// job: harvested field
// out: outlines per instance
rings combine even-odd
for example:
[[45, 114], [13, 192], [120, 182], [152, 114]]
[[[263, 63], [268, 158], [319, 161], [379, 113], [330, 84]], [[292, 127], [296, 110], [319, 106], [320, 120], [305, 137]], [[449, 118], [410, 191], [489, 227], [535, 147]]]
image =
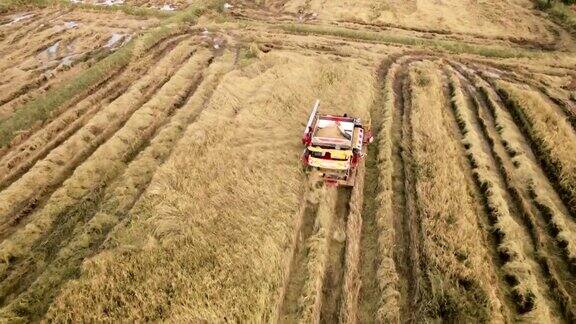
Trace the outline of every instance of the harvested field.
[[[47, 2], [22, 6], [3, 0], [1, 8], [11, 8], [0, 19], [0, 128], [0, 321], [104, 322], [109, 321], [336, 323], [505, 322], [576, 323], [576, 86], [574, 43], [569, 34], [544, 15], [529, 8], [529, 1], [448, 1], [424, 3], [417, 1], [240, 1], [199, 3], [184, 1], [132, 1], [104, 4]], [[323, 113], [358, 117], [376, 134], [357, 170], [354, 188], [333, 187], [308, 177], [300, 164], [300, 138], [312, 104], [318, 97]]]
[[89, 11], [73, 10], [35, 10], [4, 17], [10, 22], [0, 25], [0, 68], [3, 72], [0, 78], [0, 122], [12, 116], [17, 108], [35, 97], [65, 80], [71, 79], [80, 72], [93, 65], [107, 55], [128, 43], [135, 33], [155, 23], [155, 19], [137, 19], [121, 13], [102, 13], [100, 17], [96, 17]]

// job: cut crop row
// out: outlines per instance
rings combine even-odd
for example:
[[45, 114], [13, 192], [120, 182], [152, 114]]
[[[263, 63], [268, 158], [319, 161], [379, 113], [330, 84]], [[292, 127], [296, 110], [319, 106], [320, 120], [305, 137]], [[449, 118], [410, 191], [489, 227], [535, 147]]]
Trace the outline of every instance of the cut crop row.
[[491, 269], [489, 252], [484, 245], [479, 246], [478, 242], [483, 242], [483, 235], [479, 227], [477, 209], [471, 194], [470, 181], [464, 169], [466, 164], [461, 157], [460, 149], [456, 142], [455, 127], [452, 123], [440, 73], [436, 65], [429, 62], [415, 63], [409, 74], [409, 81], [412, 98], [408, 112], [411, 135], [410, 150], [406, 152], [408, 166], [407, 191], [414, 191], [414, 198], [407, 203], [413, 207], [421, 241], [420, 262], [417, 266], [421, 267], [421, 288], [417, 297], [422, 298], [416, 313], [416, 318], [441, 318], [445, 320], [481, 319], [502, 318], [501, 303], [497, 291], [496, 279]]
[[[66, 229], [57, 228], [61, 216], [71, 209], [76, 208], [84, 203], [90, 204], [90, 199], [84, 200], [92, 193], [102, 188], [120, 174], [125, 167], [148, 142], [150, 138], [174, 110], [182, 106], [199, 81], [203, 68], [208, 62], [211, 55], [206, 51], [200, 51], [187, 61], [153, 97], [133, 114], [128, 120], [107, 142], [102, 145], [83, 163], [78, 167], [70, 177], [50, 198], [44, 206], [31, 216], [30, 222], [0, 244], [0, 253], [4, 261], [2, 269], [2, 276], [11, 270], [14, 265], [18, 266], [18, 261], [26, 258], [38, 240], [44, 238], [48, 245], [58, 245], [61, 240], [67, 239], [66, 235], [57, 235]], [[2, 296], [6, 296], [10, 291], [12, 282], [5, 280], [2, 284]], [[182, 58], [187, 59], [190, 49], [190, 44], [185, 44], [179, 48], [185, 52]]]
[[512, 116], [502, 109], [487, 83], [479, 86], [491, 112], [499, 135], [506, 151], [511, 158], [514, 166], [514, 172], [522, 178], [517, 182], [522, 184], [535, 206], [549, 224], [550, 233], [555, 237], [559, 246], [563, 248], [570, 268], [573, 273], [576, 266], [576, 239], [575, 234], [576, 228], [574, 222], [571, 218], [568, 210], [546, 177], [544, 172], [536, 162], [536, 158], [529, 148], [529, 143], [522, 137], [522, 133], [515, 125]]
[[[65, 134], [70, 131], [74, 132], [84, 124], [77, 120], [91, 117], [90, 113], [84, 115], [87, 109], [92, 114], [100, 110], [96, 107], [87, 107], [89, 106], [108, 105], [110, 101], [114, 100], [124, 92], [144, 70], [154, 66], [158, 61], [175, 47], [185, 36], [167, 35], [157, 38], [157, 44], [150, 44], [155, 47], [138, 59], [130, 62], [125, 66], [121, 66], [109, 70], [109, 77], [101, 82], [91, 87], [90, 94], [81, 93], [70, 100], [63, 103], [53, 111], [47, 121], [37, 122], [26, 130], [21, 132], [13, 139], [9, 145], [0, 150], [0, 163], [8, 163], [2, 167], [10, 169], [15, 167], [23, 157], [33, 153], [41, 142], [42, 150], [46, 153], [55, 146], [48, 148], [45, 144], [49, 137], [57, 135], [60, 142], [66, 139], [72, 134]], [[3, 179], [1, 187], [7, 185]], [[52, 141], [51, 146], [60, 144]], [[65, 128], [62, 135], [58, 131]], [[26, 144], [29, 139], [31, 143]]]
[[[44, 313], [61, 286], [69, 279], [69, 274], [78, 272], [81, 263], [85, 258], [99, 249], [107, 236], [117, 225], [122, 223], [130, 215], [130, 210], [150, 182], [156, 170], [167, 158], [189, 123], [193, 122], [201, 112], [221, 78], [230, 69], [229, 62], [223, 61], [212, 64], [207, 71], [203, 81], [188, 102], [181, 108], [174, 115], [152, 140], [148, 146], [129, 164], [120, 176], [104, 189], [102, 194], [94, 193], [92, 198], [84, 198], [84, 200], [91, 199], [97, 201], [91, 209], [72, 208], [65, 218], [67, 222], [82, 219], [86, 221], [78, 221], [74, 226], [70, 240], [55, 253], [54, 261], [49, 264], [34, 281], [27, 290], [20, 295], [1, 313], [4, 318], [22, 317], [27, 319], [36, 318]], [[78, 216], [73, 213], [87, 213], [88, 215]]]
[[0, 175], [0, 189], [6, 187], [26, 172], [39, 160], [71, 136], [84, 125], [99, 111], [123, 94], [136, 79], [142, 77], [149, 67], [154, 66], [158, 60], [157, 53], [162, 51], [170, 43], [162, 42], [151, 54], [129, 64], [126, 69], [122, 69], [95, 92], [60, 114], [52, 121], [31, 136], [21, 144], [8, 151], [4, 157], [0, 158]]
[[530, 140], [531, 145], [541, 162], [545, 166], [545, 170], [553, 183], [557, 183], [562, 197], [572, 216], [576, 218], [576, 154], [576, 135], [574, 130], [563, 116], [546, 102], [539, 94], [532, 90], [522, 88], [508, 82], [500, 81], [495, 83], [497, 90], [504, 99], [517, 123]]
[[39, 198], [64, 180], [74, 168], [78, 165], [122, 126], [127, 119], [163, 84], [168, 81], [173, 72], [189, 57], [192, 47], [190, 43], [184, 42], [159, 62], [150, 73], [130, 87], [128, 91], [101, 110], [78, 131], [61, 145], [52, 151], [42, 160], [37, 163], [25, 174], [9, 187], [0, 192], [0, 212], [2, 231], [26, 215], [21, 213], [27, 209], [33, 209]]
[[[478, 118], [489, 141], [496, 162], [512, 201], [516, 208], [516, 213], [521, 221], [526, 227], [532, 241], [537, 261], [555, 300], [557, 300], [566, 318], [573, 320], [575, 315], [572, 304], [572, 297], [575, 293], [572, 287], [565, 284], [574, 280], [570, 272], [570, 262], [569, 251], [570, 247], [562, 245], [562, 241], [571, 240], [573, 235], [573, 224], [564, 221], [571, 222], [566, 208], [547, 180], [543, 172], [539, 167], [534, 156], [510, 114], [503, 108], [486, 82], [476, 78], [484, 95], [485, 104], [476, 96], [475, 103], [485, 116]], [[546, 229], [554, 228], [554, 223], [561, 224], [564, 231], [562, 236], [558, 236], [553, 231], [549, 231], [556, 240], [552, 242], [546, 234]], [[554, 208], [556, 215], [547, 215], [542, 212], [546, 208]], [[557, 258], [564, 253], [565, 259]], [[535, 195], [537, 191], [539, 196]]]
[[532, 235], [529, 229], [524, 228], [525, 220], [517, 209], [516, 203], [512, 194], [508, 191], [509, 185], [504, 175], [499, 173], [502, 169], [499, 155], [495, 151], [494, 145], [495, 140], [488, 135], [486, 128], [486, 121], [480, 116], [478, 125], [474, 123], [474, 108], [461, 89], [462, 85], [455, 75], [452, 75], [453, 106], [463, 138], [474, 177], [483, 194], [486, 206], [498, 243], [498, 251], [503, 264], [501, 269], [504, 273], [504, 278], [511, 289], [511, 296], [516, 304], [517, 310], [521, 317], [536, 320], [547, 320], [551, 317], [549, 301], [543, 296], [547, 293], [540, 290], [539, 264], [531, 256], [534, 250]]

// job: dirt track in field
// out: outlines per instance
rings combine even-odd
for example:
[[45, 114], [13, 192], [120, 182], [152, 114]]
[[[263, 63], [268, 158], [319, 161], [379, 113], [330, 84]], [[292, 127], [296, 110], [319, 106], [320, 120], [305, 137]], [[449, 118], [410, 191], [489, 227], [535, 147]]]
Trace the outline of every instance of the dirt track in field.
[[[8, 320], [72, 319], [97, 320], [221, 320], [331, 323], [504, 321], [576, 322], [576, 198], [576, 103], [572, 92], [576, 74], [569, 53], [575, 45], [563, 29], [526, 9], [515, 12], [533, 31], [527, 35], [521, 25], [509, 28], [485, 7], [474, 7], [465, 12], [496, 23], [482, 34], [470, 31], [486, 22], [472, 19], [459, 29], [457, 17], [448, 17], [437, 26], [420, 16], [427, 10], [411, 2], [384, 9], [363, 0], [347, 13], [348, 1], [273, 1], [262, 3], [231, 1], [233, 7], [218, 18], [164, 37], [136, 60], [110, 73], [101, 83], [59, 106], [47, 119], [19, 132], [0, 152], [0, 318]], [[156, 18], [138, 19], [115, 13], [46, 9], [3, 17], [0, 21], [0, 66], [7, 71], [0, 79], [0, 122], [7, 120], [24, 104], [74, 76], [124, 46], [140, 29], [157, 24]], [[375, 133], [353, 188], [333, 188], [305, 181], [296, 162], [270, 166], [260, 153], [276, 158], [280, 147], [295, 161], [301, 149], [295, 128], [307, 114], [306, 99], [321, 97], [328, 112], [359, 114]], [[180, 282], [180, 287], [158, 287], [159, 297], [146, 284], [131, 285], [148, 276]], [[200, 258], [176, 259], [177, 251], [194, 250], [205, 247]], [[267, 196], [267, 176], [281, 179], [268, 189], [282, 193], [282, 200]], [[186, 148], [204, 165], [180, 161]], [[148, 273], [144, 262], [158, 263], [167, 271]], [[252, 286], [236, 278], [252, 275], [262, 286]], [[153, 249], [170, 261], [146, 259]], [[135, 1], [130, 5], [157, 6], [155, 1]], [[133, 309], [157, 310], [148, 318]], [[213, 304], [214, 293], [231, 293]], [[252, 206], [244, 197], [258, 197], [258, 205]], [[236, 289], [250, 292], [251, 296], [234, 296]], [[390, 23], [389, 11], [400, 19]], [[487, 48], [482, 57], [475, 46]], [[70, 308], [78, 297], [78, 310]]]

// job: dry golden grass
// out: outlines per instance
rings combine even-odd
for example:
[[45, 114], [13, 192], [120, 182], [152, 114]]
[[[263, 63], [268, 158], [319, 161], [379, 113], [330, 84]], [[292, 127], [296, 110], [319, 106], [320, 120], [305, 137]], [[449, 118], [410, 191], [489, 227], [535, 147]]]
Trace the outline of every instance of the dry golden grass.
[[576, 214], [576, 153], [576, 133], [561, 110], [545, 100], [540, 93], [531, 89], [503, 81], [498, 81], [496, 85], [498, 89], [510, 104], [513, 113], [519, 124], [532, 139], [537, 153], [548, 169], [547, 171], [556, 178], [564, 196], [565, 202], [572, 213]]
[[475, 81], [482, 90], [485, 96], [494, 117], [494, 122], [506, 151], [511, 156], [514, 167], [514, 173], [518, 180], [517, 183], [527, 192], [542, 215], [550, 225], [551, 233], [558, 241], [559, 246], [563, 249], [574, 272], [576, 264], [576, 226], [570, 216], [570, 212], [558, 195], [549, 181], [530, 148], [529, 142], [523, 137], [520, 129], [515, 123], [513, 118], [495, 99], [496, 95], [485, 81], [478, 78]]
[[[183, 321], [198, 320], [218, 321], [223, 319], [251, 321], [271, 318], [275, 309], [276, 294], [283, 278], [285, 250], [293, 229], [293, 218], [298, 212], [303, 176], [294, 165], [295, 161], [287, 156], [297, 157], [301, 147], [293, 141], [301, 133], [301, 120], [306, 118], [310, 104], [316, 96], [324, 100], [323, 107], [352, 107], [351, 102], [366, 93], [362, 86], [369, 80], [367, 72], [354, 65], [348, 67], [333, 64], [325, 60], [270, 53], [252, 64], [228, 74], [219, 86], [207, 107], [196, 122], [189, 127], [170, 158], [155, 175], [149, 188], [133, 210], [130, 222], [118, 229], [110, 239], [110, 249], [85, 262], [81, 278], [67, 285], [48, 312], [48, 317], [56, 320], [71, 319], [138, 319]], [[123, 299], [122, 306], [115, 307], [117, 298]], [[288, 154], [277, 154], [279, 149], [288, 150]], [[124, 293], [128, 290], [135, 292], [128, 297]], [[345, 98], [342, 93], [355, 93]], [[128, 281], [127, 273], [133, 273]]]
[[361, 22], [396, 26], [406, 29], [428, 30], [432, 31], [476, 34], [491, 37], [509, 37], [525, 39], [553, 40], [554, 34], [549, 30], [551, 23], [531, 12], [531, 4], [529, 0], [523, 0], [511, 2], [504, 2], [496, 0], [488, 0], [481, 2], [464, 2], [457, 0], [448, 0], [440, 2], [422, 2], [414, 0], [386, 0], [382, 1], [364, 0], [357, 1], [349, 0], [338, 0], [327, 2], [319, 0], [306, 1], [302, 0], [291, 0], [281, 4], [285, 11], [296, 12], [302, 9], [306, 12], [316, 12], [320, 20], [356, 21]]
[[[164, 121], [172, 108], [178, 105], [178, 101], [185, 99], [202, 69], [206, 64], [211, 55], [208, 51], [202, 50], [197, 53], [183, 65], [159, 91], [153, 98], [137, 110], [122, 127], [106, 143], [102, 145], [81, 165], [74, 172], [70, 177], [50, 198], [43, 209], [29, 216], [30, 220], [26, 225], [0, 244], [0, 254], [3, 261], [1, 269], [3, 276], [13, 260], [27, 255], [36, 240], [48, 233], [60, 215], [70, 208], [80, 203], [87, 195], [103, 186], [119, 174], [133, 155], [138, 152], [140, 148]], [[104, 111], [104, 116], [97, 115], [93, 119], [99, 119], [103, 122], [110, 118], [114, 118], [118, 112], [112, 111]], [[18, 182], [1, 193], [11, 192], [10, 189], [19, 184]], [[183, 49], [191, 50], [184, 45]]]
[[100, 88], [87, 97], [65, 110], [46, 125], [32, 135], [21, 144], [13, 148], [0, 158], [0, 188], [5, 187], [30, 168], [40, 159], [71, 136], [99, 111], [119, 96], [126, 92], [130, 85], [155, 65], [158, 60], [157, 56], [169, 45], [165, 43], [157, 46], [147, 55], [138, 60], [130, 62], [124, 71], [119, 76], [114, 76]]
[[57, 184], [76, 163], [76, 159], [81, 159], [120, 127], [125, 120], [130, 117], [133, 112], [140, 107], [142, 98], [150, 87], [154, 90], [154, 83], [162, 84], [189, 55], [193, 48], [190, 42], [183, 42], [167, 56], [160, 61], [151, 73], [139, 80], [124, 94], [100, 111], [85, 125], [64, 143], [49, 153], [47, 157], [35, 164], [26, 174], [0, 193], [0, 221], [3, 227], [11, 222], [16, 212], [49, 187]]
[[413, 174], [413, 184], [416, 195], [415, 207], [421, 226], [423, 268], [426, 284], [430, 286], [424, 292], [423, 310], [427, 316], [458, 320], [473, 319], [487, 320], [501, 317], [500, 302], [495, 292], [490, 268], [489, 253], [486, 247], [478, 244], [483, 238], [478, 222], [478, 213], [467, 177], [463, 170], [464, 166], [447, 112], [449, 106], [442, 88], [442, 79], [437, 66], [429, 62], [424, 63], [415, 63], [409, 74], [412, 96], [412, 141], [411, 152], [412, 160], [408, 166]]
[[[528, 144], [530, 139], [543, 148], [562, 186], [574, 191], [574, 133], [561, 110], [541, 95], [511, 83], [504, 83], [514, 112], [524, 118], [514, 120], [495, 98], [486, 98], [496, 109], [488, 110], [465, 79], [447, 67], [447, 63], [485, 78], [515, 80], [532, 77], [545, 94], [559, 94], [569, 103], [574, 59], [566, 33], [522, 6], [529, 0], [462, 2], [343, 0], [233, 1], [235, 9], [221, 12], [224, 1], [190, 2], [190, 8], [169, 14], [133, 7], [165, 4], [156, 0], [127, 0], [127, 5], [112, 8], [82, 5], [61, 16], [63, 6], [35, 11], [36, 16], [18, 26], [1, 25], [12, 18], [0, 16], [0, 69], [9, 70], [0, 80], [0, 101], [12, 100], [0, 110], [0, 143], [16, 139], [0, 153], [0, 321], [109, 322], [362, 322], [445, 321], [450, 322], [571, 321], [576, 289], [572, 289], [569, 265], [576, 265], [576, 225], [565, 205], [572, 200], [557, 195], [558, 186], [546, 177]], [[367, 125], [376, 120], [378, 133], [352, 191], [313, 186], [299, 166], [301, 132], [314, 99], [322, 99], [321, 113], [358, 115]], [[108, 30], [134, 32], [134, 42], [104, 59], [120, 63], [113, 70], [101, 69], [86, 82], [67, 78], [83, 71], [80, 64], [41, 85], [30, 61], [43, 46], [61, 38], [61, 49], [78, 42], [83, 52], [106, 43]], [[59, 21], [75, 18], [96, 30], [76, 29], [70, 35], [41, 27], [45, 21]], [[567, 51], [549, 53], [538, 48], [552, 44]], [[141, 67], [143, 76], [134, 82], [131, 67]], [[387, 78], [375, 78], [376, 72], [390, 65]], [[104, 88], [94, 83], [107, 75], [113, 76]], [[216, 37], [225, 42], [218, 50], [212, 46]], [[106, 54], [99, 53], [86, 62], [88, 66]], [[140, 27], [158, 22], [159, 26], [140, 31]], [[139, 16], [118, 23], [126, 14]]]
[[[73, 234], [68, 243], [59, 250], [54, 260], [42, 273], [27, 290], [10, 303], [1, 313], [2, 317], [14, 319], [26, 314], [34, 318], [47, 310], [51, 298], [56, 293], [69, 274], [78, 271], [81, 261], [96, 250], [111, 230], [120, 222], [124, 221], [130, 209], [150, 181], [155, 171], [171, 153], [175, 143], [182, 135], [186, 127], [200, 112], [224, 73], [231, 69], [231, 57], [228, 55], [212, 64], [206, 73], [204, 80], [189, 101], [180, 109], [176, 113], [151, 142], [127, 167], [120, 177], [109, 185], [101, 196], [101, 202], [92, 209], [81, 211], [95, 215], [86, 223], [79, 222], [74, 228]], [[68, 215], [67, 219], [73, 220], [75, 215]]]

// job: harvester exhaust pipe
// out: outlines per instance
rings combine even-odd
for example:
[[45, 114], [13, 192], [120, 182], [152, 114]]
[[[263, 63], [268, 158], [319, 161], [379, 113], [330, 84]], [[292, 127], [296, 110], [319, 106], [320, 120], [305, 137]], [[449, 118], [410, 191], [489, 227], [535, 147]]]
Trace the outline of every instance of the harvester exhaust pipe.
[[315, 103], [304, 131], [302, 139], [303, 144], [308, 145], [311, 139], [312, 125], [313, 123], [319, 107], [320, 101], [318, 98]]

